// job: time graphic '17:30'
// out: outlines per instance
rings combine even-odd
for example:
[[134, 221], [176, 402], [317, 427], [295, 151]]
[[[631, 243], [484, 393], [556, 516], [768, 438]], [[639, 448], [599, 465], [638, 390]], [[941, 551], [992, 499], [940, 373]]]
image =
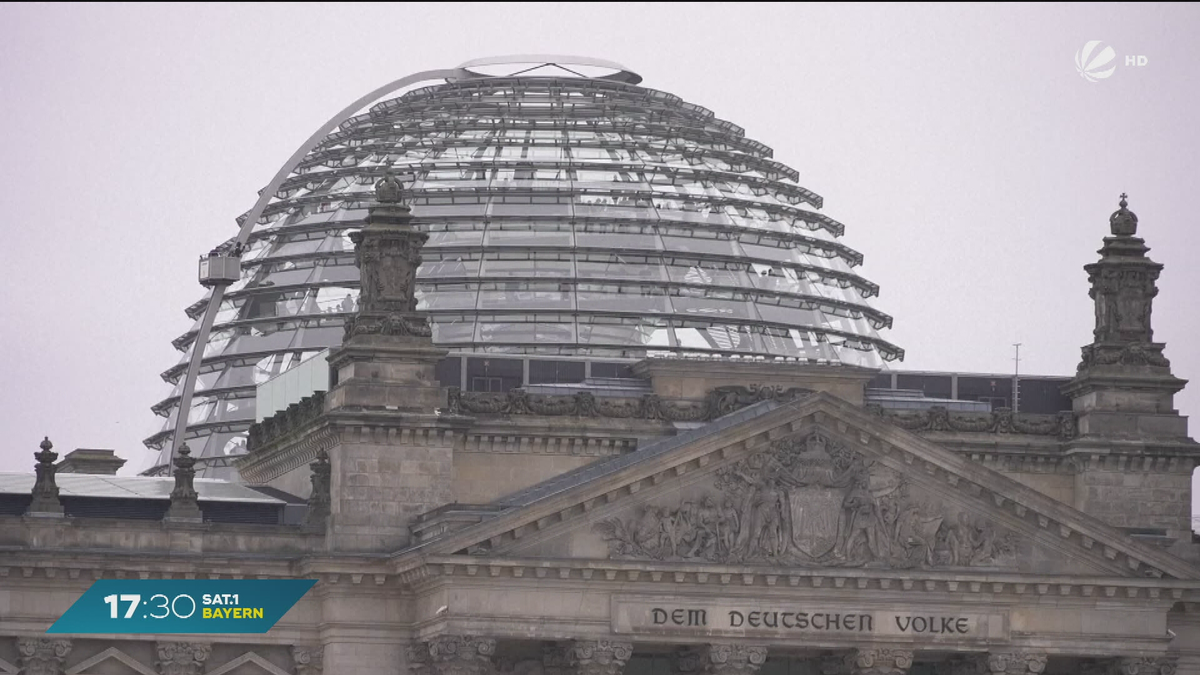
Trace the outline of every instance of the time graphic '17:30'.
[[[187, 619], [195, 613], [197, 606], [195, 599], [186, 594], [181, 594], [171, 598], [164, 594], [154, 594], [147, 601], [143, 601], [141, 595], [133, 594], [111, 594], [102, 599], [110, 608], [110, 618], [115, 619], [122, 618], [129, 619], [134, 618], [139, 608], [144, 610], [142, 618], [162, 619], [173, 616], [179, 619]], [[186, 613], [180, 613], [181, 600], [186, 600], [190, 608]], [[123, 617], [119, 613], [121, 603], [129, 603]]]

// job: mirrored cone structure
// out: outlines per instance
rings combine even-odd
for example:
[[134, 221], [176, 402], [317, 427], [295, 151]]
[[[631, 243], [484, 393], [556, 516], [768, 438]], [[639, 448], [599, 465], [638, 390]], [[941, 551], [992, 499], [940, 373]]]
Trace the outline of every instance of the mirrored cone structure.
[[[188, 417], [186, 438], [202, 475], [227, 476], [222, 459], [244, 453], [246, 428], [254, 421], [255, 386], [342, 341], [344, 322], [358, 309], [360, 282], [349, 232], [362, 227], [374, 186], [389, 169], [406, 181], [428, 237], [416, 282], [418, 309], [428, 314], [434, 343], [453, 354], [576, 357], [629, 362], [650, 356], [721, 357], [878, 367], [904, 352], [878, 335], [892, 320], [871, 305], [880, 288], [857, 273], [863, 255], [841, 242], [844, 225], [821, 213], [822, 198], [797, 183], [797, 172], [773, 158], [770, 147], [746, 137], [742, 128], [672, 94], [631, 84], [641, 79], [623, 68], [609, 80], [546, 66], [511, 76], [488, 76], [480, 69], [462, 71], [465, 77], [386, 100], [344, 123], [304, 157], [256, 220], [242, 256], [241, 278], [226, 290], [204, 349]], [[162, 376], [174, 389], [152, 408], [167, 421], [145, 444], [161, 453], [152, 472], [167, 475], [184, 376], [211, 293], [186, 309], [196, 324], [174, 342], [183, 356]]]

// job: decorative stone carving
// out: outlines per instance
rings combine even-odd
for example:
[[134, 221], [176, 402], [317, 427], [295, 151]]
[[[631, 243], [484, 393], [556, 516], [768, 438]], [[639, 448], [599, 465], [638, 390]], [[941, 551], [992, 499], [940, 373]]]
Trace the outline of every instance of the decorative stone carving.
[[700, 647], [684, 649], [677, 654], [675, 669], [681, 674], [712, 675], [750, 675], [758, 670], [765, 662], [767, 655], [767, 648], [763, 646], [746, 645], [735, 643], [717, 643]]
[[1175, 675], [1177, 668], [1178, 659], [1174, 657], [1126, 657], [1111, 659], [1097, 659], [1083, 665], [1080, 670], [1080, 675]]
[[296, 645], [291, 647], [295, 675], [320, 675], [323, 671], [323, 647], [319, 645], [309, 646]]
[[1053, 415], [1014, 413], [1010, 408], [999, 408], [988, 413], [965, 412], [951, 412], [942, 406], [935, 406], [923, 411], [912, 411], [885, 409], [877, 405], [866, 406], [869, 411], [893, 424], [910, 431], [955, 432], [1055, 436], [1063, 440], [1070, 440], [1077, 435], [1076, 419], [1074, 413], [1066, 411]]
[[51, 515], [61, 515], [65, 512], [59, 498], [59, 492], [55, 478], [56, 468], [54, 464], [59, 455], [52, 451], [53, 445], [46, 436], [43, 441], [39, 445], [40, 451], [33, 454], [38, 462], [35, 466], [36, 477], [34, 486], [32, 490], [32, 500], [27, 510], [28, 514]]
[[1164, 348], [1164, 344], [1144, 343], [1134, 343], [1126, 345], [1100, 344], [1087, 345], [1081, 348], [1082, 354], [1081, 361], [1077, 369], [1081, 371], [1093, 366], [1117, 365], [1138, 366], [1153, 366], [1163, 368], [1170, 368], [1170, 362], [1162, 353]]
[[165, 516], [165, 520], [176, 521], [202, 522], [203, 515], [198, 505], [198, 495], [194, 487], [195, 465], [197, 460], [190, 456], [190, 449], [184, 444], [179, 447], [178, 455], [174, 458], [175, 470], [175, 484], [170, 496], [170, 506]]
[[1111, 233], [1115, 236], [1135, 236], [1138, 220], [1137, 215], [1127, 209], [1127, 194], [1123, 193], [1120, 196], [1119, 209], [1110, 216], [1110, 223]]
[[253, 453], [262, 447], [303, 428], [315, 420], [324, 412], [325, 392], [319, 391], [306, 397], [256, 424], [251, 425], [248, 436], [247, 451]]
[[157, 644], [157, 666], [161, 675], [200, 675], [204, 670], [204, 666], [211, 653], [211, 646], [207, 644], [182, 642], [166, 642]]
[[312, 490], [307, 502], [308, 508], [305, 521], [305, 525], [310, 528], [324, 528], [331, 513], [331, 467], [327, 453], [319, 450], [316, 461], [310, 463]]
[[413, 643], [405, 646], [405, 655], [406, 673], [409, 675], [430, 675], [432, 659], [430, 652], [430, 646], [426, 643]]
[[1162, 355], [1162, 344], [1153, 344], [1152, 305], [1158, 291], [1156, 283], [1163, 266], [1146, 257], [1148, 249], [1142, 239], [1132, 236], [1136, 233], [1137, 217], [1127, 209], [1126, 198], [1122, 195], [1120, 209], [1109, 218], [1114, 237], [1105, 238], [1100, 261], [1085, 266], [1091, 286], [1088, 294], [1094, 301], [1095, 323], [1093, 344], [1084, 348], [1080, 370], [1097, 365], [1112, 365], [1168, 367], [1169, 363]]
[[426, 644], [428, 649], [430, 665], [436, 675], [485, 675], [492, 669], [491, 658], [495, 653], [496, 643], [494, 639], [470, 636], [442, 635], [429, 640]]
[[998, 530], [993, 524], [942, 504], [936, 496], [924, 500], [911, 492], [907, 479], [901, 474], [815, 432], [804, 439], [791, 438], [773, 442], [770, 448], [717, 471], [711, 492], [668, 506], [647, 504], [632, 518], [609, 518], [594, 526], [609, 545], [611, 559], [677, 560], [728, 563], [758, 562], [797, 566], [863, 566], [900, 568], [998, 566], [1015, 555], [1015, 536]]
[[[372, 207], [367, 227], [351, 233], [350, 238], [355, 243], [356, 263], [360, 271], [361, 286], [358, 313], [346, 320], [344, 342], [350, 342], [355, 335], [372, 335], [427, 338], [432, 334], [426, 318], [416, 313], [415, 274], [422, 260], [420, 251], [429, 236], [411, 225], [411, 213], [407, 206], [391, 203]], [[392, 187], [384, 190], [391, 197]]]
[[[71, 640], [63, 639], [29, 638], [18, 638], [18, 650], [20, 658], [20, 675], [58, 675], [62, 672], [65, 659], [72, 649]], [[48, 452], [48, 447], [42, 449]]]
[[589, 392], [579, 392], [569, 395], [533, 395], [520, 388], [504, 393], [466, 392], [450, 387], [447, 411], [453, 414], [568, 416], [580, 417], [679, 421], [710, 421], [763, 400], [787, 401], [811, 393], [806, 389], [751, 385], [718, 387], [709, 392], [703, 400], [676, 401], [664, 399], [655, 394], [646, 394], [639, 398], [597, 397]]
[[375, 184], [376, 198], [380, 203], [398, 203], [402, 202], [403, 196], [403, 185], [389, 169], [382, 179]]
[[843, 656], [828, 657], [821, 662], [822, 675], [904, 675], [913, 664], [913, 651], [907, 649], [885, 648], [859, 649]]
[[620, 675], [626, 663], [632, 655], [633, 646], [631, 642], [607, 640], [597, 641], [575, 641], [571, 643], [568, 652], [568, 659], [571, 666], [578, 675]]
[[1047, 663], [1047, 656], [1041, 653], [1025, 652], [997, 652], [988, 654], [987, 661], [988, 673], [999, 675], [1016, 675], [1037, 674], [1045, 671]]

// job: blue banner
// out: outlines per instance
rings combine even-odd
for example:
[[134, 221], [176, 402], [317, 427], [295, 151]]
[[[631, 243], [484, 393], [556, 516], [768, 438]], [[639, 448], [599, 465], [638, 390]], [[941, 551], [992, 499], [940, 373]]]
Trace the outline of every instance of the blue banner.
[[315, 585], [316, 580], [297, 579], [183, 580], [106, 580], [96, 581], [46, 633], [71, 634], [230, 634], [265, 633]]

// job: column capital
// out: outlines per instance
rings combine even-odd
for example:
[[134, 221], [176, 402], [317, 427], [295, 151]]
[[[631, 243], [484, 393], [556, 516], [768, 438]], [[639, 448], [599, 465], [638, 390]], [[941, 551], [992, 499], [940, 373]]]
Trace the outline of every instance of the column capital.
[[160, 642], [155, 646], [158, 659], [156, 664], [161, 675], [200, 675], [204, 670], [204, 666], [211, 653], [211, 645], [202, 643], [180, 642]]
[[20, 657], [20, 674], [25, 675], [58, 675], [62, 672], [64, 660], [72, 648], [72, 643], [69, 639], [18, 638], [18, 649]]
[[1045, 672], [1047, 662], [1047, 657], [1044, 653], [1028, 652], [997, 652], [987, 654], [987, 672], [997, 675], [1015, 675], [1038, 674]]
[[1119, 657], [1112, 659], [1103, 659], [1092, 661], [1086, 668], [1080, 671], [1088, 675], [1175, 675], [1178, 665], [1178, 657]]
[[892, 648], [856, 649], [847, 654], [828, 658], [821, 664], [823, 675], [904, 675], [913, 664], [913, 653], [912, 649]]
[[291, 649], [294, 665], [294, 675], [320, 675], [323, 670], [323, 647], [319, 645], [293, 645]]
[[426, 643], [429, 656], [429, 664], [436, 675], [486, 675], [492, 668], [491, 657], [495, 654], [496, 644], [495, 639], [472, 636], [442, 635], [430, 639]]
[[626, 663], [632, 655], [633, 647], [632, 642], [609, 640], [598, 640], [594, 641], [575, 641], [570, 644], [568, 654], [569, 663], [578, 675], [620, 675]]
[[710, 674], [715, 675], [750, 675], [759, 669], [766, 660], [768, 649], [764, 646], [746, 645], [734, 643], [714, 643], [706, 645], [684, 649], [677, 655], [676, 668], [680, 673], [694, 673], [698, 675]]

